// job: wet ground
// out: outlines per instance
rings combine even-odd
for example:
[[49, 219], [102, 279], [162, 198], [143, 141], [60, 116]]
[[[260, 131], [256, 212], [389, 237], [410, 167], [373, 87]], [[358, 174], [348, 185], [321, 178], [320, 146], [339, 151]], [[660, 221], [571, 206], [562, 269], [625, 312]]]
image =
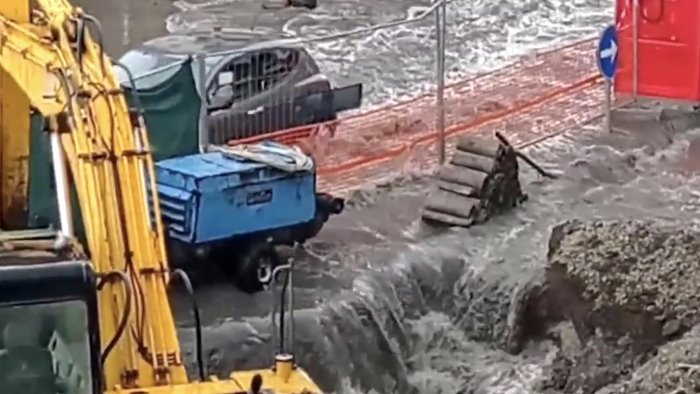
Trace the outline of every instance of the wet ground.
[[[692, 133], [670, 141], [668, 131], [658, 123], [635, 123], [627, 119], [625, 133], [602, 135], [597, 124], [573, 131], [528, 150], [532, 157], [563, 176], [555, 182], [541, 179], [529, 170], [524, 171], [524, 186], [531, 199], [523, 208], [478, 227], [436, 234], [421, 227], [418, 217], [430, 180], [410, 178], [383, 188], [359, 193], [345, 214], [333, 219], [307, 249], [287, 252], [295, 257], [298, 351], [300, 362], [325, 388], [339, 392], [424, 393], [535, 393], [535, 382], [553, 358], [553, 343], [533, 342], [516, 356], [508, 351], [508, 320], [512, 317], [517, 290], [542, 266], [550, 226], [573, 217], [677, 217], [698, 211], [698, 162], [692, 153], [700, 146]], [[319, 10], [309, 13], [291, 10], [261, 13], [258, 0], [168, 1], [134, 1], [109, 2], [82, 0], [86, 8], [104, 21], [107, 50], [117, 56], [136, 42], [166, 33], [217, 27], [257, 28], [283, 34], [302, 36], [325, 34], [407, 17], [424, 9], [428, 2], [414, 1], [321, 0]], [[595, 33], [610, 18], [612, 1], [594, 0], [453, 1], [448, 12], [447, 77], [454, 79], [496, 67], [526, 52]], [[427, 20], [413, 26], [309, 45], [325, 72], [338, 83], [365, 82], [370, 105], [434, 86], [434, 50], [433, 20]], [[224, 373], [236, 368], [263, 366], [271, 354], [267, 314], [271, 300], [267, 294], [243, 295], [225, 282], [198, 288], [205, 326], [205, 358], [211, 372]], [[174, 297], [185, 350], [192, 356], [191, 320], [183, 298]]]
[[[521, 208], [481, 226], [437, 233], [422, 227], [417, 218], [430, 181], [406, 181], [356, 195], [353, 208], [332, 221], [306, 251], [298, 252], [299, 304], [296, 321], [300, 362], [326, 388], [347, 393], [350, 385], [361, 392], [372, 389], [380, 393], [407, 393], [414, 388], [423, 393], [535, 393], [534, 384], [551, 361], [554, 345], [548, 341], [529, 343], [521, 353], [512, 354], [509, 323], [517, 312], [517, 293], [544, 264], [550, 227], [570, 218], [634, 218], [653, 217], [676, 218], [697, 212], [698, 159], [694, 156], [700, 136], [697, 132], [679, 134], [688, 124], [665, 125], [650, 120], [659, 116], [633, 112], [617, 123], [625, 128], [611, 135], [601, 132], [598, 125], [589, 125], [528, 149], [529, 156], [561, 176], [557, 181], [545, 180], [527, 169], [523, 173], [524, 189], [531, 199]], [[265, 344], [269, 341], [268, 318], [240, 317], [257, 314], [270, 299], [263, 295], [242, 300], [234, 291], [207, 289], [198, 292], [209, 324], [205, 332], [205, 357], [212, 372], [226, 372], [234, 368], [261, 366], [272, 352]], [[191, 352], [191, 331], [183, 327], [182, 337]], [[226, 320], [222, 316], [238, 316]]]
[[[137, 43], [169, 32], [177, 34], [191, 29], [236, 28], [256, 28], [279, 34], [304, 37], [325, 35], [418, 15], [430, 3], [426, 1], [404, 1], [328, 0], [319, 2], [319, 8], [311, 12], [293, 10], [263, 11], [259, 0], [170, 1], [166, 0], [106, 2], [91, 0], [76, 1], [103, 21], [107, 51], [117, 56]], [[604, 0], [563, 1], [559, 0], [479, 1], [454, 0], [448, 5], [446, 62], [449, 78], [454, 79], [496, 67], [530, 51], [592, 34], [609, 18], [612, 1]], [[350, 210], [341, 217], [331, 220], [304, 258], [297, 281], [301, 288], [297, 300], [301, 307], [309, 307], [335, 293], [337, 288], [350, 287], [353, 279], [367, 266], [381, 265], [381, 260], [388, 259], [396, 243], [409, 241], [414, 235], [405, 226], [413, 221], [423, 191], [419, 186], [401, 188], [401, 198], [389, 197], [376, 201], [380, 208], [373, 210]], [[325, 71], [338, 83], [363, 81], [368, 104], [378, 103], [434, 86], [434, 20], [429, 18], [414, 24], [341, 39], [325, 40], [310, 44], [310, 49]], [[269, 301], [264, 297], [241, 294], [226, 283], [200, 288], [200, 298], [205, 301], [204, 319], [211, 323], [233, 316], [259, 316], [267, 312]], [[352, 248], [370, 249], [386, 255], [373, 262], [363, 261], [349, 262]], [[380, 231], [375, 229], [379, 223], [392, 223], [392, 228]]]

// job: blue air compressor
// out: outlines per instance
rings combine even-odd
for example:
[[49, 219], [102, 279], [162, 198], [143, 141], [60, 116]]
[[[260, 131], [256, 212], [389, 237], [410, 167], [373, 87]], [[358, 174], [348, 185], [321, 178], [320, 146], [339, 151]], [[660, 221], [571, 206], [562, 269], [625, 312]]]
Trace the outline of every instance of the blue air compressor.
[[260, 144], [229, 147], [217, 147], [215, 151], [164, 160], [156, 163], [156, 175], [161, 214], [168, 236], [168, 247], [170, 258], [175, 265], [183, 266], [204, 260], [221, 262], [225, 270], [234, 274], [241, 289], [248, 292], [259, 291], [270, 281], [273, 269], [280, 262], [275, 246], [302, 243], [316, 236], [331, 215], [341, 213], [344, 207], [344, 200], [316, 191], [316, 173], [313, 160], [296, 149], [270, 142]]

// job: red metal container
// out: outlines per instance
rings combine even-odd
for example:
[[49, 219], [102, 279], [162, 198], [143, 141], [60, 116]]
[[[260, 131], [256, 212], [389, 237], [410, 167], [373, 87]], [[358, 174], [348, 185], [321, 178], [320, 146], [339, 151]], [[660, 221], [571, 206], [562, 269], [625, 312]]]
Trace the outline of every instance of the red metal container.
[[[657, 98], [696, 102], [700, 102], [700, 0], [638, 0], [639, 4], [637, 21], [638, 25], [638, 95], [642, 97]], [[618, 71], [615, 78], [615, 91], [619, 94], [633, 94], [634, 40], [634, 0], [617, 0], [616, 9], [616, 24], [618, 32], [619, 48]]]

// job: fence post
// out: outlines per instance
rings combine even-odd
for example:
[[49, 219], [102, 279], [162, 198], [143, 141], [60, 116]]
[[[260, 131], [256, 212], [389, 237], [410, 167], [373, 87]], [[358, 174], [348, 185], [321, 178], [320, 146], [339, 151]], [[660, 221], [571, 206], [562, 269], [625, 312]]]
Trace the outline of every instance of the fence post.
[[443, 1], [441, 5], [435, 9], [436, 44], [437, 50], [437, 73], [436, 105], [437, 109], [436, 114], [436, 128], [438, 132], [438, 144], [439, 164], [444, 165], [446, 158], [445, 123], [444, 94], [445, 70], [444, 72], [445, 55], [446, 16], [446, 1]]
[[633, 33], [633, 77], [633, 100], [636, 101], [637, 100], [639, 85], [639, 40], [639, 0], [633, 0], [633, 13], [632, 17], [633, 19], [632, 23]]
[[201, 102], [200, 107], [198, 127], [198, 133], [199, 149], [200, 153], [207, 152], [210, 140], [209, 137], [209, 133], [207, 125], [207, 104], [206, 81], [206, 71], [205, 54], [197, 54], [194, 59], [197, 71], [197, 76], [196, 74], [198, 88]]

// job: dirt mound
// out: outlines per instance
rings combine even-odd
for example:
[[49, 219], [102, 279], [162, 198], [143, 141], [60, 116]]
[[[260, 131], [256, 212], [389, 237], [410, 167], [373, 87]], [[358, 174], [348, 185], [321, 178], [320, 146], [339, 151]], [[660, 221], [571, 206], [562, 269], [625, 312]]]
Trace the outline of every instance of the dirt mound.
[[570, 221], [554, 227], [550, 241], [545, 278], [536, 301], [537, 315], [546, 317], [550, 321], [571, 321], [581, 346], [566, 354], [563, 350], [555, 361], [552, 376], [542, 387], [570, 392], [591, 393], [628, 376], [650, 358], [659, 346], [682, 335], [700, 321], [700, 295], [696, 290], [696, 284], [700, 282], [700, 232], [683, 224], [662, 223], [649, 221]]
[[[581, 336], [591, 335], [596, 328], [621, 335], [632, 335], [634, 339], [648, 342], [653, 345], [672, 335], [689, 329], [697, 322], [700, 315], [700, 294], [696, 290], [696, 284], [700, 282], [700, 261], [698, 257], [700, 250], [700, 231], [689, 228], [686, 224], [664, 224], [648, 221], [597, 221], [587, 222], [571, 221], [553, 228], [548, 258], [547, 281], [554, 288], [560, 288], [574, 305], [586, 307], [586, 314], [575, 313], [570, 316]], [[575, 309], [562, 304], [562, 311]]]
[[700, 326], [694, 326], [683, 338], [669, 343], [659, 348], [657, 354], [621, 382], [606, 387], [596, 392], [596, 394], [646, 394], [669, 393], [677, 394], [686, 393], [695, 393], [700, 391]]

